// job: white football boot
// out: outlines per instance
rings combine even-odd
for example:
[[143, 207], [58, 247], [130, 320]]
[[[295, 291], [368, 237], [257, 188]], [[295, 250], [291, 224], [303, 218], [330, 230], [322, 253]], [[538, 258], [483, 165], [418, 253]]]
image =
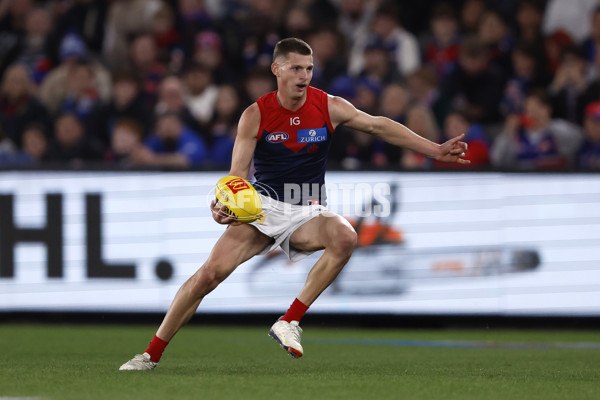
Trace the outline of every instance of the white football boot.
[[285, 350], [294, 358], [300, 358], [303, 354], [303, 348], [301, 344], [301, 335], [303, 331], [299, 326], [299, 321], [293, 321], [289, 322], [282, 320], [278, 320], [270, 329], [269, 335], [279, 343], [281, 347]]
[[141, 354], [136, 354], [133, 358], [122, 365], [118, 370], [153, 370], [157, 366], [157, 362], [153, 362], [150, 358], [150, 354], [146, 353]]

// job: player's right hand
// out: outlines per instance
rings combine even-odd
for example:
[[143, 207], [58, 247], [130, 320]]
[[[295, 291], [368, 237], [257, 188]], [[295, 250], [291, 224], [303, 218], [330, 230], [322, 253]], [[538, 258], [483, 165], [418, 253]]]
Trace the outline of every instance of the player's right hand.
[[222, 224], [231, 225], [233, 226], [242, 224], [242, 222], [235, 220], [237, 219], [233, 216], [226, 213], [227, 207], [223, 205], [217, 205], [217, 199], [213, 199], [210, 206], [213, 218], [217, 223]]

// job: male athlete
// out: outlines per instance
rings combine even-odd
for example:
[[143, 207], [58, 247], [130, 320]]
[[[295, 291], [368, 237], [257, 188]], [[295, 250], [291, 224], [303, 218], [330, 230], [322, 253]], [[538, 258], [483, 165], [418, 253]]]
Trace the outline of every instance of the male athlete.
[[[254, 256], [280, 246], [292, 260], [298, 260], [315, 251], [324, 249], [323, 254], [310, 271], [304, 286], [288, 310], [271, 328], [269, 334], [294, 358], [302, 357], [303, 353], [299, 323], [309, 307], [334, 280], [351, 256], [357, 241], [356, 233], [347, 220], [323, 207], [319, 188], [323, 187], [328, 150], [336, 127], [342, 125], [374, 135], [392, 144], [413, 150], [440, 161], [465, 163], [466, 143], [460, 141], [464, 134], [439, 145], [423, 138], [402, 125], [384, 117], [375, 117], [358, 110], [345, 100], [309, 86], [313, 70], [312, 48], [300, 39], [289, 38], [280, 41], [275, 48], [271, 69], [277, 80], [277, 90], [262, 97], [246, 109], [240, 118], [229, 175], [248, 178], [251, 163], [254, 158], [256, 186], [261, 194], [265, 218], [248, 224], [238, 222], [213, 200], [211, 205], [213, 217], [218, 223], [229, 225], [214, 247], [205, 263], [178, 291], [163, 321], [146, 351], [121, 366], [120, 370], [149, 370], [155, 368], [166, 346], [177, 332], [193, 315], [204, 297], [214, 289], [242, 263]], [[317, 184], [316, 193], [303, 193], [299, 196], [288, 194], [290, 185], [301, 187], [303, 183]]]

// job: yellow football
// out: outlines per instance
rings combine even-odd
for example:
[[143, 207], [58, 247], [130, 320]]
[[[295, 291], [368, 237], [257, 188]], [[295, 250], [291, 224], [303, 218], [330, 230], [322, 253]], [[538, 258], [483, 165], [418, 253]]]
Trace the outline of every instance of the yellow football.
[[252, 222], [261, 217], [262, 207], [262, 203], [259, 195], [255, 188], [246, 180], [240, 177], [234, 176], [225, 176], [218, 181], [215, 188], [215, 194], [219, 204], [226, 206], [228, 214], [235, 216], [238, 221], [246, 223]]

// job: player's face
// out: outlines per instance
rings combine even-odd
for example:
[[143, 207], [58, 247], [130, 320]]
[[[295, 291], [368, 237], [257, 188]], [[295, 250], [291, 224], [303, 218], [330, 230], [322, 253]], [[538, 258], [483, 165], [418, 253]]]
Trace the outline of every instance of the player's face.
[[278, 89], [293, 99], [298, 99], [305, 96], [307, 88], [312, 78], [313, 68], [313, 57], [310, 55], [302, 55], [295, 53], [290, 53], [287, 58], [274, 63], [275, 65], [274, 71], [278, 79]]

